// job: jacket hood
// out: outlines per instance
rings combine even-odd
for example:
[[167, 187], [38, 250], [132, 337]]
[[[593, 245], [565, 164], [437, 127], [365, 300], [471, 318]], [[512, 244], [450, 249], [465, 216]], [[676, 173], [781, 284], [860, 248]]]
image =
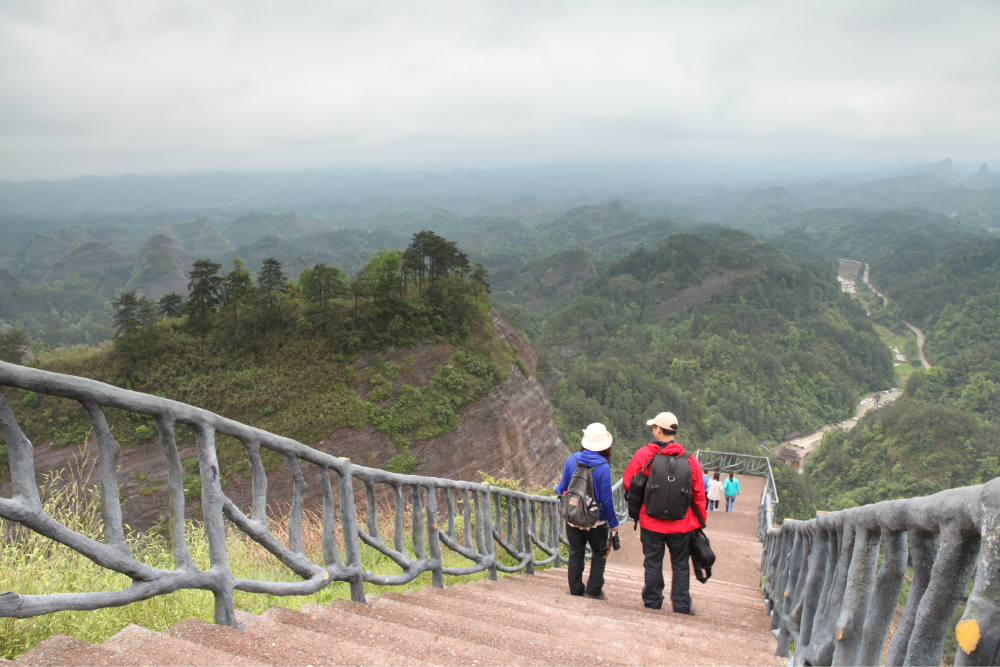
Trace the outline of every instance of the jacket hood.
[[609, 462], [600, 453], [588, 450], [584, 450], [574, 454], [577, 461], [588, 466], [594, 466]]
[[651, 448], [654, 454], [660, 451], [661, 447], [666, 446], [664, 453], [668, 455], [677, 455], [683, 453], [685, 450], [681, 444], [674, 442], [665, 443], [661, 441], [653, 441], [648, 444], [647, 447]]

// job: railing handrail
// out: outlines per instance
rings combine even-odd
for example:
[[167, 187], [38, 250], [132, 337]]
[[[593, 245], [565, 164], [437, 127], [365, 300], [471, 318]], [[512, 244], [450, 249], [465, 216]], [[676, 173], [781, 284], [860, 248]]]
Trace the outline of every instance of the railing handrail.
[[[74, 549], [100, 565], [131, 577], [134, 584], [123, 591], [37, 595], [0, 594], [0, 617], [24, 618], [55, 611], [117, 606], [186, 588], [209, 589], [216, 595], [215, 622], [236, 626], [232, 590], [281, 595], [308, 595], [335, 581], [349, 581], [352, 599], [364, 602], [364, 582], [399, 586], [430, 570], [434, 586], [442, 586], [443, 574], [468, 574], [484, 570], [495, 580], [497, 571], [533, 573], [535, 565], [562, 565], [559, 547], [563, 531], [558, 499], [479, 483], [396, 473], [357, 465], [300, 443], [184, 403], [108, 385], [98, 381], [0, 362], [0, 385], [78, 401], [89, 414], [98, 446], [97, 470], [105, 539], [102, 543], [64, 527], [44, 514], [35, 481], [32, 445], [22, 433], [4, 397], [0, 394], [0, 427], [6, 439], [14, 496], [0, 499], [0, 518], [14, 521]], [[106, 406], [154, 417], [168, 464], [170, 531], [175, 570], [158, 569], [136, 561], [125, 542], [117, 478], [118, 448], [103, 413]], [[173, 431], [177, 422], [194, 427], [202, 487], [202, 507], [211, 567], [202, 571], [195, 566], [185, 544], [183, 472]], [[270, 582], [234, 578], [229, 568], [223, 516], [305, 580], [300, 582]], [[286, 455], [293, 481], [288, 548], [270, 535], [267, 516], [267, 478], [260, 455], [261, 447]], [[246, 447], [253, 484], [252, 513], [248, 518], [222, 491], [215, 447], [215, 433], [233, 436]], [[323, 567], [305, 558], [301, 538], [305, 483], [301, 469], [302, 460], [319, 468], [323, 499]], [[381, 540], [376, 514], [377, 484], [389, 485], [397, 502], [393, 549]], [[359, 551], [362, 542], [385, 554], [403, 570], [399, 575], [377, 575], [363, 570]], [[406, 552], [401, 533], [406, 505], [401, 488], [409, 486], [413, 526], [426, 522], [426, 545], [423, 530], [414, 531], [413, 558]], [[367, 530], [358, 519], [355, 507], [355, 478], [365, 485]], [[455, 491], [461, 494], [466, 545], [459, 544], [455, 532]], [[474, 564], [450, 569], [442, 564], [441, 544]], [[447, 531], [439, 528], [438, 489], [443, 492], [448, 520]], [[512, 566], [501, 564], [495, 550], [496, 543], [518, 563]], [[339, 511], [345, 554], [342, 560], [335, 535]], [[340, 505], [335, 500], [329, 472], [336, 474]], [[532, 547], [538, 547], [547, 557], [536, 559]]]
[[[777, 655], [788, 658], [791, 641], [796, 643], [792, 664], [880, 664], [885, 650], [885, 665], [940, 664], [948, 627], [974, 575], [975, 584], [958, 627], [959, 651], [954, 664], [996, 664], [1000, 646], [997, 600], [1000, 587], [1000, 477], [987, 484], [947, 490], [930, 496], [886, 501], [822, 514], [810, 520], [787, 520], [766, 532], [762, 562], [762, 586], [778, 644]], [[911, 587], [904, 610], [887, 649], [886, 643], [909, 562], [912, 566]]]

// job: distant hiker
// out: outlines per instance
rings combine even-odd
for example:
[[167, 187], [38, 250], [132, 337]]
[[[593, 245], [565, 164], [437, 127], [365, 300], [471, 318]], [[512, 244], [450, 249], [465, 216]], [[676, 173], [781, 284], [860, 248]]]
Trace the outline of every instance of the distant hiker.
[[719, 510], [719, 503], [723, 495], [723, 484], [720, 480], [720, 474], [715, 471], [713, 478], [709, 483], [707, 489], [708, 502], [710, 510], [715, 511]]
[[[709, 488], [710, 478], [708, 474], [704, 472], [703, 479], [704, 487], [706, 490]], [[706, 495], [706, 510], [711, 510], [710, 502]]]
[[735, 502], [736, 496], [740, 494], [740, 486], [738, 480], [734, 477], [733, 472], [730, 471], [728, 477], [723, 484], [726, 502], [726, 512], [732, 512]]
[[663, 603], [663, 563], [665, 551], [669, 549], [672, 571], [671, 603], [674, 613], [694, 615], [691, 605], [690, 586], [690, 533], [705, 524], [705, 490], [702, 469], [697, 459], [673, 439], [679, 425], [673, 413], [665, 412], [646, 422], [653, 427], [653, 441], [638, 450], [624, 471], [625, 490], [637, 488], [629, 493], [630, 505], [638, 501], [638, 489], [643, 487], [642, 504], [637, 513], [644, 556], [645, 585], [642, 591], [642, 601], [647, 608], [660, 609]]
[[[571, 595], [605, 600], [603, 591], [605, 567], [609, 544], [609, 529], [617, 534], [619, 525], [613, 502], [610, 465], [612, 437], [603, 424], [593, 423], [583, 432], [582, 451], [572, 455], [566, 461], [561, 481], [556, 488], [557, 495], [562, 496], [563, 513], [566, 519], [566, 533], [569, 544], [568, 578]], [[590, 571], [586, 588], [582, 581], [587, 543], [591, 546], [592, 554]]]

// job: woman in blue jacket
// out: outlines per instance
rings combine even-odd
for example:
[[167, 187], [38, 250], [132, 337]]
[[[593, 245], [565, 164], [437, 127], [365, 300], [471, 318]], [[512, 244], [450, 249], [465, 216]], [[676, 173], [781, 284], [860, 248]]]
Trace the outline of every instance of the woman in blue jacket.
[[740, 487], [738, 481], [730, 470], [728, 477], [723, 484], [726, 502], [726, 512], [732, 512], [735, 504], [736, 496], [740, 494]]
[[[579, 528], [567, 522], [566, 533], [569, 544], [568, 573], [569, 586], [571, 595], [599, 599], [603, 599], [604, 573], [609, 543], [609, 529], [617, 534], [618, 522], [613, 502], [610, 465], [612, 437], [603, 424], [597, 423], [588, 426], [583, 433], [582, 450], [567, 459], [561, 480], [556, 488], [557, 495], [564, 495], [579, 464], [594, 468], [592, 474], [594, 493], [600, 506], [600, 520], [591, 528]], [[582, 580], [585, 561], [586, 544], [591, 546], [592, 554], [590, 573], [585, 587]]]

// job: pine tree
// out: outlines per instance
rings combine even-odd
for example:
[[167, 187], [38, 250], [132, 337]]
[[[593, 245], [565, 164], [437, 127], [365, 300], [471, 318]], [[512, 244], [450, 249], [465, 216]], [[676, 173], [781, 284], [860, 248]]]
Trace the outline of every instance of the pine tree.
[[179, 295], [175, 293], [171, 293], [160, 298], [157, 303], [160, 316], [166, 318], [173, 318], [180, 317], [182, 313], [183, 302], [183, 298]]
[[115, 311], [113, 322], [116, 328], [116, 338], [126, 338], [136, 333], [140, 325], [140, 305], [135, 290], [120, 293], [111, 300]]
[[300, 286], [307, 299], [311, 302], [320, 304], [324, 309], [328, 301], [339, 296], [343, 296], [346, 292], [344, 273], [338, 268], [319, 263], [310, 269], [304, 269], [300, 275]]
[[214, 263], [207, 259], [199, 259], [194, 262], [193, 267], [189, 274], [190, 280], [188, 285], [190, 296], [187, 304], [192, 310], [196, 310], [199, 316], [204, 319], [207, 315], [219, 302], [219, 291], [223, 279], [218, 275], [221, 265]]
[[285, 292], [287, 279], [286, 275], [282, 272], [282, 266], [281, 262], [274, 258], [267, 258], [263, 262], [257, 276], [258, 287], [267, 300], [270, 308], [274, 306], [275, 300], [281, 293]]
[[243, 260], [235, 257], [232, 262], [233, 269], [223, 277], [221, 285], [221, 299], [224, 306], [232, 309], [234, 326], [238, 326], [238, 314], [240, 301], [250, 295], [254, 289], [254, 284], [250, 271], [246, 269]]

